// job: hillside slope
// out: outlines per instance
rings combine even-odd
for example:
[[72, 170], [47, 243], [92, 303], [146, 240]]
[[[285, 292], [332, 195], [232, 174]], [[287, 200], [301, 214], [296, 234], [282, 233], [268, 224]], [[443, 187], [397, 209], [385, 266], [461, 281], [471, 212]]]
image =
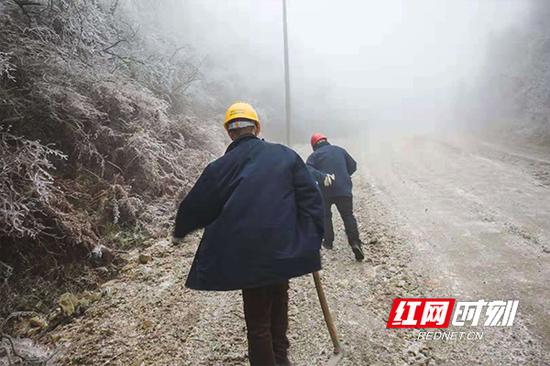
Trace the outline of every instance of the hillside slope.
[[147, 245], [148, 240], [168, 235], [175, 204], [190, 187], [206, 163], [223, 151], [225, 137], [222, 128], [215, 122], [221, 109], [212, 95], [193, 109], [191, 98], [206, 94], [201, 88], [199, 65], [193, 61], [192, 51], [175, 47], [168, 36], [162, 37], [150, 29], [139, 29], [136, 18], [141, 2], [73, 1], [56, 0], [30, 2], [0, 1], [0, 175], [0, 279], [4, 283], [0, 288], [0, 317], [6, 317], [14, 310], [46, 312], [63, 292], [90, 289], [113, 275], [121, 264], [120, 253], [136, 245]]

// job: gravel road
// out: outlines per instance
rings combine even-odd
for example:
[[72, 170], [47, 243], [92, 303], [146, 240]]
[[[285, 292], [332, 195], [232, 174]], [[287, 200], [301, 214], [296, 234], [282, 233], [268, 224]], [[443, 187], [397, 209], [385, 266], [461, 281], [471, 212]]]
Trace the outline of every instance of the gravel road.
[[[334, 251], [324, 251], [322, 278], [345, 352], [341, 365], [543, 365], [550, 364], [548, 300], [550, 294], [549, 275], [550, 200], [547, 163], [543, 154], [532, 160], [526, 152], [511, 154], [488, 144], [464, 145], [421, 138], [373, 143], [363, 155], [361, 176], [354, 177], [356, 210], [363, 240], [371, 243], [366, 246], [367, 262], [356, 263], [346, 241], [340, 220], [336, 220], [337, 236]], [[247, 365], [245, 330], [240, 292], [211, 293], [190, 291], [183, 284], [199, 239], [198, 233], [177, 248], [162, 240], [141, 251], [135, 250], [128, 255], [128, 263], [119, 277], [102, 285], [103, 297], [82, 316], [50, 334], [60, 352], [56, 362], [60, 364], [105, 365]], [[460, 300], [519, 299], [520, 303], [514, 326], [505, 328], [475, 328], [485, 333], [482, 340], [438, 341], [418, 340], [418, 330], [389, 330], [384, 327], [394, 297], [456, 297]], [[332, 350], [311, 276], [291, 280], [290, 330], [291, 356], [296, 365], [321, 365], [330, 357]], [[138, 254], [149, 254], [152, 259], [146, 264], [139, 264]]]

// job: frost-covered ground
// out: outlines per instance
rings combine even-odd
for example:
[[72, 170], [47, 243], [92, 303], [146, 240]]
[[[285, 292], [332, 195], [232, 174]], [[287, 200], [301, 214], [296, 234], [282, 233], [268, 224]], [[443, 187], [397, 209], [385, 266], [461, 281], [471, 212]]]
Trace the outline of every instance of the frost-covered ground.
[[[356, 209], [363, 241], [378, 240], [365, 248], [369, 261], [356, 263], [348, 246], [339, 220], [335, 250], [323, 253], [324, 268], [322, 278], [345, 352], [341, 365], [457, 365], [472, 364], [495, 365], [549, 365], [548, 299], [550, 198], [543, 172], [548, 169], [541, 154], [534, 160], [514, 158], [491, 145], [464, 145], [417, 138], [371, 145], [363, 163], [360, 176], [355, 179]], [[173, 247], [166, 241], [160, 241], [141, 252], [129, 253], [129, 261], [119, 277], [102, 285], [103, 297], [82, 316], [49, 334], [59, 349], [58, 364], [115, 365], [247, 365], [245, 330], [240, 292], [213, 293], [189, 291], [182, 286], [199, 239], [197, 234], [180, 247]], [[385, 326], [393, 297], [454, 297], [460, 300], [520, 299], [520, 305], [513, 328], [475, 328], [484, 332], [483, 340], [435, 341], [417, 340], [417, 330], [387, 330]], [[305, 276], [291, 281], [290, 332], [292, 358], [296, 365], [320, 365], [330, 356], [331, 347], [311, 277]], [[144, 265], [138, 261], [139, 254], [148, 254], [152, 259]]]

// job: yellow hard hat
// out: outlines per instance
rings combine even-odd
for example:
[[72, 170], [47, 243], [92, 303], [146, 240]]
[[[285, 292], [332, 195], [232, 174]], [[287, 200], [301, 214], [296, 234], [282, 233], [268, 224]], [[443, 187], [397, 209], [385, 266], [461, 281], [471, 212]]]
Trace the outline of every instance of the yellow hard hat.
[[254, 108], [250, 104], [242, 102], [236, 102], [227, 109], [225, 117], [224, 126], [227, 131], [229, 123], [239, 120], [246, 120], [255, 122], [258, 134], [260, 131], [260, 122], [257, 114]]

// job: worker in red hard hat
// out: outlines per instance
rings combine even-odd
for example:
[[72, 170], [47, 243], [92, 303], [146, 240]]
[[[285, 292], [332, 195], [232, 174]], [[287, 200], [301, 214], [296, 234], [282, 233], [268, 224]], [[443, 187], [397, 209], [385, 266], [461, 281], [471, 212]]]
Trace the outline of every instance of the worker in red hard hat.
[[311, 137], [310, 143], [311, 143], [312, 148], [319, 142], [322, 140], [327, 140], [327, 137], [324, 135], [320, 133], [314, 133]]
[[362, 261], [364, 257], [356, 219], [353, 213], [353, 203], [352, 184], [351, 177], [357, 168], [356, 162], [346, 150], [340, 147], [330, 144], [326, 136], [320, 133], [316, 133], [311, 136], [311, 145], [314, 151], [307, 160], [307, 165], [314, 171], [319, 171], [325, 173], [322, 180], [319, 174], [313, 174], [317, 180], [323, 194], [325, 211], [325, 232], [323, 244], [324, 249], [333, 249], [334, 236], [331, 207], [335, 204], [344, 222], [346, 236], [357, 261]]

